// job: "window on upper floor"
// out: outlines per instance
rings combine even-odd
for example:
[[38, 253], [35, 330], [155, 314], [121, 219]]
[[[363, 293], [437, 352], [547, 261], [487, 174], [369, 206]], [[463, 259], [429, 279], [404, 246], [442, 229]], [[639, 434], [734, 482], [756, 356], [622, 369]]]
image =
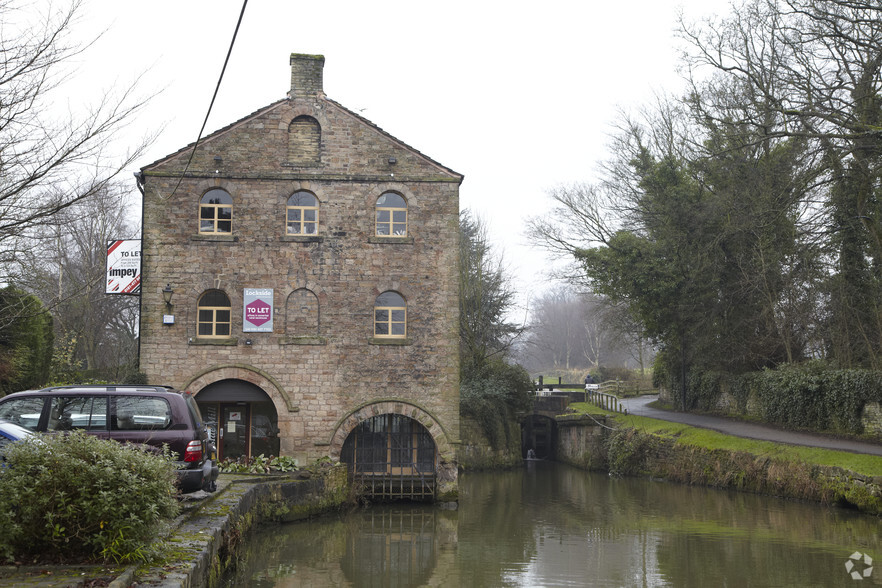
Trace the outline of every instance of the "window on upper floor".
[[309, 236], [318, 234], [319, 226], [319, 203], [316, 197], [308, 191], [298, 191], [288, 198], [286, 210], [286, 235], [302, 235]]
[[229, 297], [221, 290], [209, 290], [200, 297], [197, 306], [197, 336], [201, 338], [228, 338], [231, 334], [231, 306]]
[[374, 309], [374, 336], [378, 338], [405, 338], [407, 334], [406, 324], [407, 312], [405, 299], [398, 293], [393, 291], [385, 291], [376, 298]]
[[317, 120], [307, 115], [302, 115], [295, 118], [290, 124], [288, 130], [288, 162], [295, 165], [306, 166], [318, 165], [320, 161], [321, 128]]
[[376, 204], [376, 228], [375, 232], [376, 236], [384, 236], [407, 237], [407, 201], [400, 195], [393, 192], [386, 192], [379, 197]]
[[229, 193], [221, 189], [216, 188], [210, 190], [203, 195], [200, 201], [199, 214], [199, 234], [217, 234], [226, 235], [232, 233], [232, 218], [233, 200]]

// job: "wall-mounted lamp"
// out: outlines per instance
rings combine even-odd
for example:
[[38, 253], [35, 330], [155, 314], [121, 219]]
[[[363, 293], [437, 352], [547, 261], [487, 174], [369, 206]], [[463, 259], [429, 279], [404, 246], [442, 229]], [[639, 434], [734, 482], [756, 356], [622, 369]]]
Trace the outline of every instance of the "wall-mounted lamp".
[[221, 166], [222, 162], [222, 158], [218, 155], [216, 155], [213, 159], [216, 168], [214, 173], [218, 174], [219, 173], [219, 169], [217, 169]]
[[389, 157], [388, 162], [391, 165], [393, 165], [397, 163], [397, 159], [394, 157]]
[[167, 284], [165, 288], [162, 289], [162, 296], [168, 310], [171, 311], [171, 302], [174, 292], [170, 285], [171, 284]]
[[172, 313], [172, 306], [171, 302], [174, 292], [169, 283], [161, 290], [166, 307], [166, 314], [163, 315], [163, 324], [168, 325], [174, 324], [174, 316]]

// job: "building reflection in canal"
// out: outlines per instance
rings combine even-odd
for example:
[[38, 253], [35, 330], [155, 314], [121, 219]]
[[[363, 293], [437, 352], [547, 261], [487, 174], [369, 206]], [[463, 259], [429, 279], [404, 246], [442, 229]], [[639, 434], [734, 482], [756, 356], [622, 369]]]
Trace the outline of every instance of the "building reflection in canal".
[[673, 586], [749, 585], [754, 586], [826, 586], [850, 583], [844, 563], [856, 550], [877, 559], [882, 541], [878, 519], [845, 510], [752, 495], [635, 479], [618, 479], [554, 464], [539, 462], [519, 471], [467, 474], [460, 478], [461, 503], [458, 511], [443, 510], [436, 505], [379, 505], [296, 524], [263, 527], [250, 539], [248, 560], [226, 586], [290, 587], [315, 586]]

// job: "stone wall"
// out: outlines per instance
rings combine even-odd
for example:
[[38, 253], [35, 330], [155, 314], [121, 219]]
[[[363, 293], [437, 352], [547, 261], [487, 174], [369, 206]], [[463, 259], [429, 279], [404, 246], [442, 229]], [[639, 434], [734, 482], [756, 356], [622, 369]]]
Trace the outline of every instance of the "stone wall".
[[[220, 585], [221, 576], [236, 565], [246, 537], [256, 525], [266, 522], [289, 522], [304, 519], [340, 508], [352, 499], [346, 467], [338, 466], [324, 469], [308, 479], [297, 479], [305, 473], [300, 472], [292, 477], [282, 476], [270, 477], [222, 475], [218, 494], [196, 507], [195, 511], [180, 517], [178, 526], [162, 541], [176, 561], [164, 562], [160, 567], [140, 566], [134, 573], [139, 585], [160, 585], [169, 588], [207, 587]], [[120, 586], [133, 585], [130, 573], [128, 582], [116, 582]]]
[[498, 447], [494, 447], [481, 426], [477, 421], [469, 417], [463, 417], [460, 422], [462, 442], [457, 451], [457, 460], [460, 467], [464, 470], [480, 470], [517, 467], [523, 466], [520, 424], [513, 420], [506, 420], [505, 429], [497, 432], [497, 437], [506, 440]]
[[590, 470], [606, 469], [606, 455], [604, 446], [606, 417], [602, 416], [572, 415], [564, 415], [556, 418], [557, 426], [557, 438], [558, 444], [556, 450], [557, 460], [571, 465]]
[[835, 467], [818, 466], [801, 462], [774, 459], [767, 456], [727, 450], [714, 450], [678, 443], [673, 439], [653, 435], [622, 427], [611, 429], [602, 419], [579, 416], [557, 418], [559, 431], [557, 456], [559, 460], [588, 470], [603, 470], [615, 475], [637, 475], [683, 483], [738, 490], [828, 504], [843, 505], [874, 515], [882, 515], [882, 477], [867, 476]]

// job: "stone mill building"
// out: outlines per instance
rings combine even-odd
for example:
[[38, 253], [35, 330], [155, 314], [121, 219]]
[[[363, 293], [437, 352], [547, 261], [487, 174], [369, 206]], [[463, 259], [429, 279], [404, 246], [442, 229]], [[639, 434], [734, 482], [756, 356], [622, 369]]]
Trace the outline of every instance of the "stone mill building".
[[150, 381], [193, 392], [206, 420], [214, 423], [220, 459], [277, 454], [296, 458], [302, 463], [326, 456], [345, 462], [371, 493], [445, 498], [456, 489], [455, 449], [459, 439], [458, 330], [458, 193], [463, 176], [440, 164], [323, 94], [323, 56], [294, 54], [290, 56], [291, 86], [288, 95], [221, 129], [193, 144], [145, 167], [136, 175], [143, 197], [141, 368]]

